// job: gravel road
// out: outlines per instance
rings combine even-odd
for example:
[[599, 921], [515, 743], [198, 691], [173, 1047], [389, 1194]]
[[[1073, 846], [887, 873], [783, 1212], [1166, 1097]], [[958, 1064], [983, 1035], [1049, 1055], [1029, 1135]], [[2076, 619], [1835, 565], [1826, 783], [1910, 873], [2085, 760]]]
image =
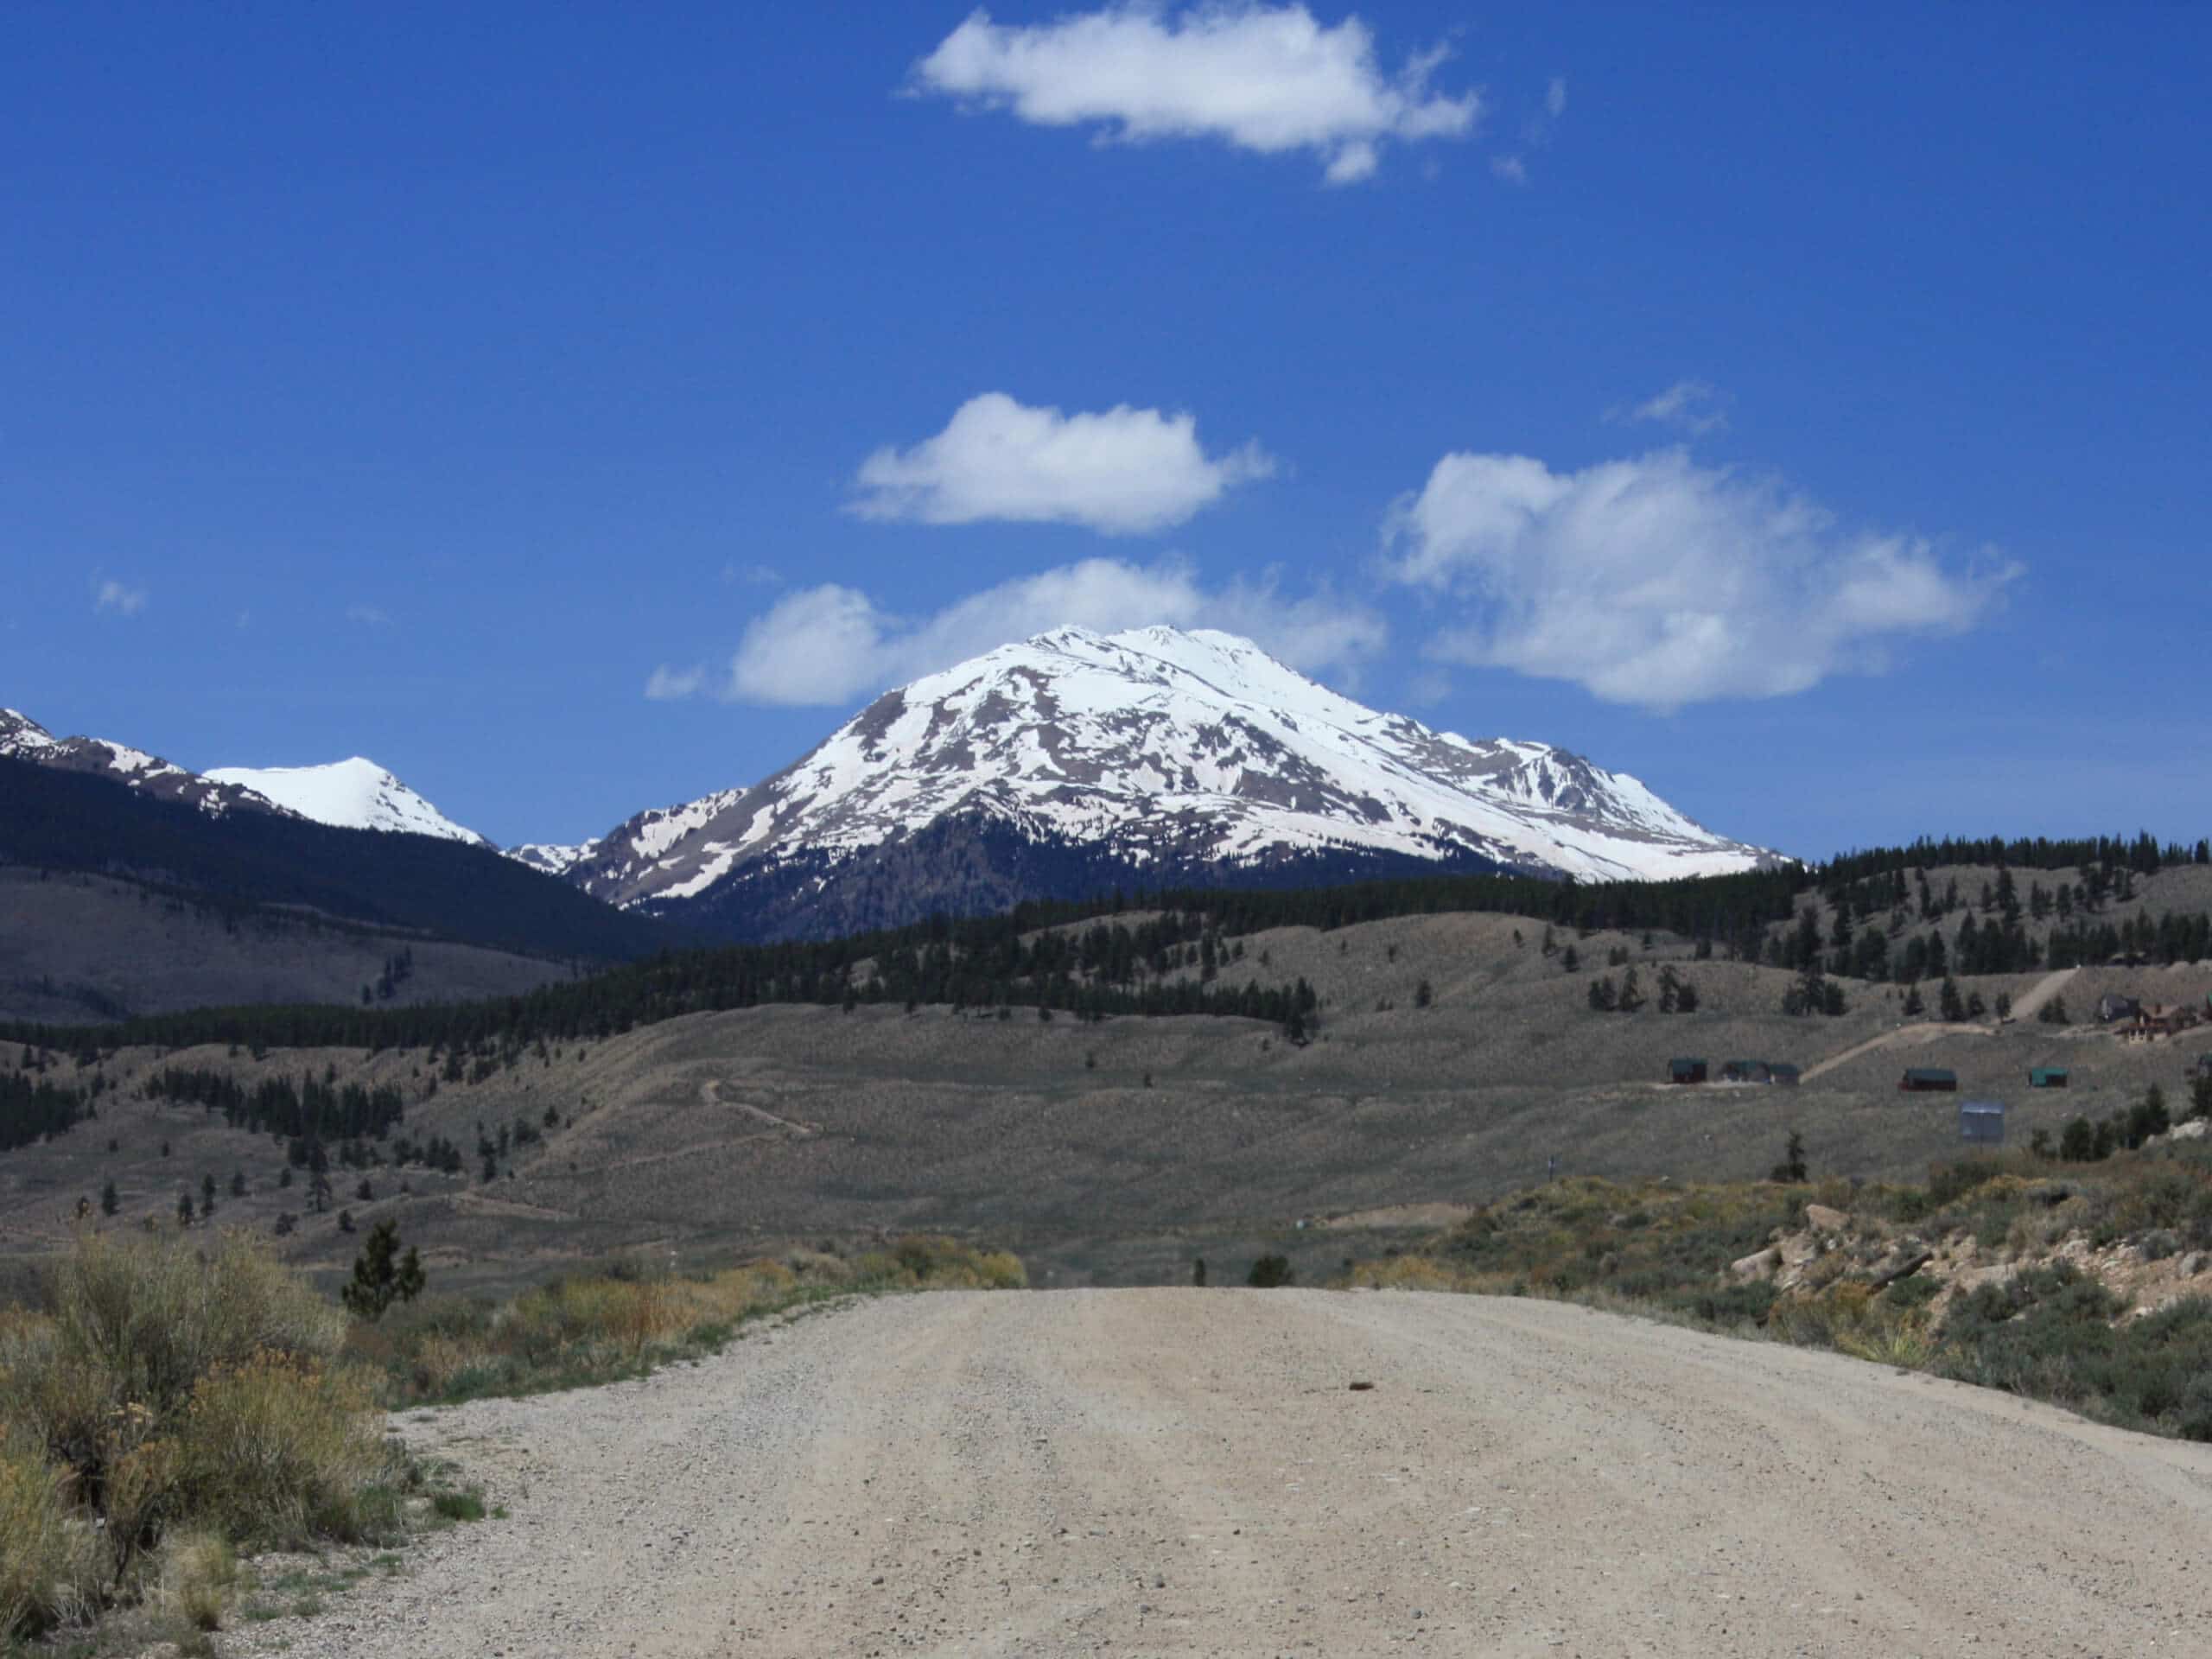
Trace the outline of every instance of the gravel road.
[[2212, 1449], [2126, 1434], [2013, 1399], [1826, 1355], [1724, 1339], [1550, 1303], [1382, 1293], [1118, 1290], [919, 1296], [880, 1300], [753, 1337], [707, 1363], [591, 1392], [468, 1406], [401, 1426], [422, 1449], [454, 1458], [511, 1516], [445, 1533], [416, 1551], [413, 1573], [334, 1600], [325, 1615], [224, 1638], [225, 1650], [315, 1656], [890, 1656], [893, 1655], [2132, 1656], [2212, 1654]]

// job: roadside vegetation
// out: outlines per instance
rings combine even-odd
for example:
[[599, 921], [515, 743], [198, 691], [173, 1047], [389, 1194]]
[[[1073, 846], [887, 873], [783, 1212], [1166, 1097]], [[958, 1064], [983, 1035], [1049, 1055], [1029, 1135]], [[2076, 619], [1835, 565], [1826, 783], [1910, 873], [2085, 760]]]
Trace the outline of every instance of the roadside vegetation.
[[0, 1312], [0, 1637], [26, 1634], [123, 1605], [145, 1607], [185, 1637], [218, 1624], [238, 1551], [396, 1538], [405, 1529], [412, 1475], [385, 1442], [365, 1379], [340, 1362], [346, 1317], [248, 1238], [111, 1237], [86, 1231], [48, 1268], [37, 1306]]
[[[1561, 1299], [1688, 1324], [1724, 1332], [1821, 1348], [2012, 1392], [2129, 1428], [2212, 1442], [2212, 1154], [2200, 1140], [2074, 1165], [2023, 1152], [1937, 1164], [1923, 1185], [1806, 1184], [1800, 1179], [1719, 1185], [1566, 1179], [1499, 1200], [1420, 1249], [1352, 1265], [1344, 1278], [1351, 1285]], [[1777, 1177], [1804, 1173], [1799, 1152], [1777, 1168]]]
[[[86, 1228], [46, 1268], [29, 1305], [0, 1307], [0, 1646], [105, 1616], [122, 1616], [192, 1652], [232, 1618], [276, 1616], [245, 1555], [397, 1543], [419, 1528], [484, 1518], [481, 1494], [448, 1488], [384, 1434], [385, 1408], [597, 1384], [719, 1350], [747, 1320], [866, 1293], [1026, 1286], [1020, 1259], [942, 1239], [914, 1238], [853, 1258], [815, 1252], [688, 1275], [627, 1264], [524, 1292], [503, 1304], [422, 1294], [425, 1274], [385, 1227], [372, 1233], [340, 1307], [245, 1233], [102, 1233]], [[290, 1611], [318, 1605], [302, 1592]]]
[[357, 1323], [347, 1344], [347, 1356], [378, 1381], [378, 1396], [389, 1406], [455, 1403], [479, 1397], [543, 1393], [616, 1381], [719, 1351], [750, 1320], [793, 1313], [857, 1295], [949, 1289], [1019, 1289], [1028, 1283], [1020, 1258], [941, 1238], [912, 1236], [883, 1249], [850, 1255], [805, 1250], [718, 1269], [683, 1272], [642, 1260], [619, 1262], [608, 1271], [561, 1279], [498, 1304], [472, 1298], [429, 1296], [396, 1308], [379, 1321]]

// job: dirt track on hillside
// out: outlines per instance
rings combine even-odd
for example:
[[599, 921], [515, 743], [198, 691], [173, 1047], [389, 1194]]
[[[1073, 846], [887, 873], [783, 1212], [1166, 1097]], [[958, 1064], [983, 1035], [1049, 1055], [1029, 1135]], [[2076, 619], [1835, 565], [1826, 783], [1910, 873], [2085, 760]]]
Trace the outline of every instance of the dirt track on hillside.
[[810, 1319], [647, 1382], [531, 1401], [482, 1402], [405, 1427], [420, 1446], [454, 1458], [512, 1512], [426, 1544], [412, 1575], [334, 1600], [326, 1614], [223, 1642], [304, 1656], [1020, 1655], [2128, 1656], [2212, 1653], [2212, 1581], [2195, 1559], [2212, 1528], [2212, 1451], [2090, 1426], [2054, 1409], [1827, 1355], [1718, 1338], [1548, 1303], [1376, 1293], [1135, 1290], [903, 1297]]

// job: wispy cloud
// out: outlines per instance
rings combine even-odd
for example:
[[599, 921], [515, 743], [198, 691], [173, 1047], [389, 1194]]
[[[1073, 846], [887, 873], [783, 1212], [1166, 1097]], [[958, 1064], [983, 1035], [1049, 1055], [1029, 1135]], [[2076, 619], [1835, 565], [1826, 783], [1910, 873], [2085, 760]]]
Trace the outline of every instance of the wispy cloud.
[[734, 561], [725, 563], [720, 575], [724, 584], [770, 587], [781, 585], [784, 580], [782, 573], [774, 567], [763, 563], [741, 564]]
[[664, 665], [656, 668], [648, 679], [645, 694], [650, 700], [663, 701], [682, 700], [697, 694], [707, 683], [708, 671], [702, 664], [677, 670]]
[[1529, 180], [1525, 162], [1519, 156], [1502, 155], [1491, 158], [1491, 168], [1493, 175], [1503, 181], [1517, 186], [1525, 186]]
[[1128, 3], [1025, 26], [999, 25], [979, 9], [915, 67], [910, 85], [918, 92], [947, 95], [982, 108], [1007, 110], [1030, 124], [1051, 126], [1095, 125], [1121, 142], [1208, 137], [1260, 155], [1307, 150], [1319, 158], [1330, 184], [1356, 183], [1376, 173], [1383, 144], [1465, 136], [1476, 124], [1482, 105], [1475, 91], [1450, 95], [1431, 91], [1430, 79], [1450, 54], [1443, 47], [1412, 55], [1395, 76], [1382, 69], [1370, 29], [1356, 16], [1325, 26], [1302, 4], [1203, 4], [1172, 10], [1157, 4]]
[[1729, 423], [1727, 410], [1733, 399], [1710, 382], [1686, 378], [1639, 404], [1607, 410], [1608, 421], [1662, 424], [1696, 436], [1726, 430]]
[[346, 619], [359, 625], [373, 627], [382, 627], [391, 625], [391, 618], [386, 611], [377, 605], [358, 601], [348, 605], [346, 612]]
[[1143, 565], [1094, 558], [1000, 584], [916, 618], [897, 616], [857, 589], [830, 583], [787, 594], [747, 626], [725, 676], [715, 685], [699, 671], [658, 669], [648, 682], [647, 696], [665, 698], [711, 690], [730, 702], [788, 706], [848, 704], [886, 688], [1052, 628], [1073, 625], [1109, 632], [1154, 624], [1215, 627], [1249, 637], [1292, 664], [1311, 670], [1352, 668], [1382, 649], [1388, 629], [1373, 608], [1324, 589], [1294, 599], [1284, 596], [1273, 574], [1211, 588], [1179, 560]]
[[1101, 413], [1065, 414], [1058, 409], [1026, 407], [1003, 393], [991, 392], [963, 404], [942, 432], [910, 448], [879, 449], [861, 466], [850, 510], [861, 518], [951, 524], [992, 521], [1071, 524], [1112, 535], [1157, 531], [1185, 522], [1237, 485], [1271, 475], [1276, 464], [1253, 442], [1223, 455], [1208, 456], [1198, 443], [1193, 416], [1120, 406]]
[[97, 581], [94, 591], [94, 608], [97, 613], [125, 616], [136, 616], [144, 610], [149, 600], [149, 592], [145, 588], [130, 586], [111, 578], [103, 578]]
[[1394, 577], [1463, 611], [1430, 641], [1433, 658], [1573, 682], [1605, 700], [1663, 709], [1713, 699], [1765, 697], [1801, 692], [1836, 673], [1882, 671], [1895, 639], [1962, 633], [1988, 615], [2019, 568], [1988, 550], [1960, 569], [1920, 536], [1842, 530], [1827, 511], [1781, 485], [1697, 465], [1684, 450], [1670, 449], [1562, 474], [1522, 455], [1455, 454], [1439, 461], [1421, 492], [1400, 502], [1387, 531]]

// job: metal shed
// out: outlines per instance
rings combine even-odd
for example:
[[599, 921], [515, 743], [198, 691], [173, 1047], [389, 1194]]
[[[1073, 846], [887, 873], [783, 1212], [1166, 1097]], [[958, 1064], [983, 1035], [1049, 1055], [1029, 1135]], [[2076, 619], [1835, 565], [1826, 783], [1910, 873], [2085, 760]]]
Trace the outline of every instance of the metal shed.
[[1721, 1072], [1722, 1082], [1763, 1083], [1769, 1081], [1765, 1064], [1758, 1060], [1733, 1059], [1724, 1062]]
[[1924, 1092], [1932, 1091], [1955, 1092], [1958, 1085], [1955, 1073], [1950, 1070], [1936, 1068], [1910, 1068], [1905, 1071], [1899, 1086], [1902, 1092]]
[[1784, 1063], [1768, 1063], [1769, 1082], [1777, 1086], [1795, 1087], [1799, 1085], [1801, 1078], [1801, 1069], [1794, 1065]]
[[2031, 1088], [2064, 1088], [2069, 1086], [2069, 1073], [2068, 1068], [2054, 1066], [2033, 1068], [2028, 1075]]
[[1961, 1103], [1959, 1115], [1961, 1141], [1972, 1143], [1998, 1145], [2004, 1144], [2006, 1107], [2004, 1103], [1993, 1101], [1967, 1101]]
[[1703, 1084], [1708, 1080], [1707, 1062], [1702, 1058], [1677, 1058], [1669, 1061], [1668, 1082], [1676, 1084]]

